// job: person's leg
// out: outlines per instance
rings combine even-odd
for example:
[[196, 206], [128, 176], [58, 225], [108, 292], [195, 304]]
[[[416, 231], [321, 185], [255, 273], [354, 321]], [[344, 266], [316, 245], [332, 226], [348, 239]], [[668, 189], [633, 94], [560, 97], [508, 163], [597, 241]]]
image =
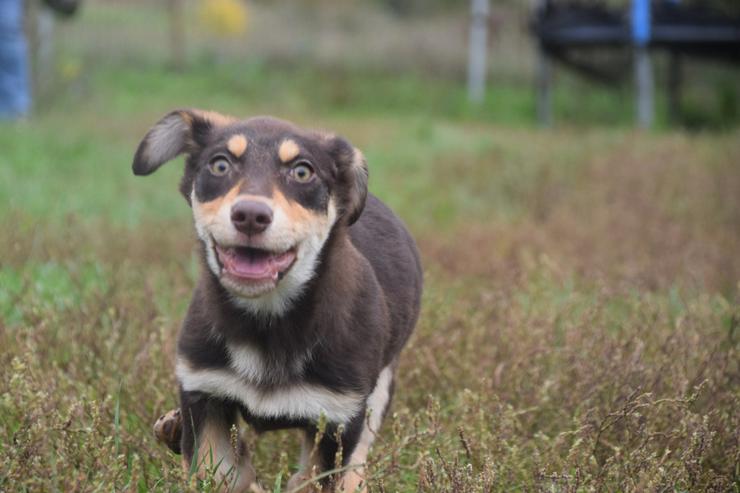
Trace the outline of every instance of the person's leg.
[[0, 118], [15, 118], [26, 115], [30, 109], [31, 102], [28, 75], [28, 69], [27, 50], [23, 22], [23, 0], [1, 0], [0, 5]]

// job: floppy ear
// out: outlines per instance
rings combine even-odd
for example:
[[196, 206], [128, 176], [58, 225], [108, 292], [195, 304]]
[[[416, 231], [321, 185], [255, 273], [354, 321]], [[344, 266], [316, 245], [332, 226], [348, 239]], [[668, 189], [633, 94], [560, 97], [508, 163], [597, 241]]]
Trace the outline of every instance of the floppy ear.
[[193, 109], [181, 109], [172, 111], [166, 115], [150, 129], [138, 146], [133, 163], [132, 168], [135, 175], [147, 175], [152, 173], [165, 163], [185, 152], [191, 153], [197, 149], [206, 145], [209, 134], [215, 128], [227, 125], [235, 121], [233, 118], [213, 112]]
[[360, 216], [364, 208], [368, 191], [368, 170], [366, 160], [361, 151], [353, 146], [346, 139], [339, 137], [330, 137], [328, 143], [330, 156], [334, 159], [337, 169], [337, 195], [340, 200], [340, 216], [351, 226]]

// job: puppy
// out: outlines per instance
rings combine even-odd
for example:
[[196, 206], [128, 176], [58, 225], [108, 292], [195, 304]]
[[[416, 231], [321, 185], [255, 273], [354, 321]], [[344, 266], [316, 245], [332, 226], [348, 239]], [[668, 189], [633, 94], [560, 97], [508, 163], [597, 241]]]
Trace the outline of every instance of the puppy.
[[258, 486], [245, 446], [233, 431], [240, 416], [258, 432], [287, 428], [301, 428], [304, 437], [300, 471], [289, 481], [289, 488], [297, 487], [312, 476], [333, 469], [341, 446], [343, 474], [328, 475], [321, 482], [323, 490], [365, 491], [363, 465], [391, 399], [399, 355], [418, 319], [422, 286], [422, 269], [414, 240], [395, 214], [367, 191], [368, 170], [362, 153], [341, 137], [306, 130], [269, 116], [240, 120], [212, 112], [184, 108], [167, 114], [145, 135], [134, 157], [133, 170], [136, 175], [148, 175], [179, 154], [187, 155], [180, 190], [191, 207], [200, 244], [201, 274], [178, 338], [176, 372], [180, 387], [181, 421], [176, 429], [186, 468], [196, 468], [201, 475], [213, 469], [228, 491], [244, 491]]

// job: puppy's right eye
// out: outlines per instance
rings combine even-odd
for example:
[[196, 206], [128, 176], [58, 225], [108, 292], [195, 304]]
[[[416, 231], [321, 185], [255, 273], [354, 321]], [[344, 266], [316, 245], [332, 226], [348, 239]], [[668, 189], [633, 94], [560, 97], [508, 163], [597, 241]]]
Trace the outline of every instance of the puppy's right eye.
[[211, 174], [215, 176], [220, 177], [225, 175], [229, 172], [231, 165], [226, 159], [222, 158], [217, 158], [210, 162], [208, 168]]

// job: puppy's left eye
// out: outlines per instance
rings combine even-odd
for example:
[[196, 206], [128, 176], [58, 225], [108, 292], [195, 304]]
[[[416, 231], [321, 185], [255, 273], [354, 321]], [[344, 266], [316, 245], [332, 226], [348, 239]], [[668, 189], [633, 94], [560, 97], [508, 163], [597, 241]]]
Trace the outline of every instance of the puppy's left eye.
[[210, 162], [208, 168], [212, 175], [219, 177], [226, 175], [229, 171], [231, 166], [227, 160], [223, 158], [217, 158]]
[[296, 181], [300, 183], [309, 183], [315, 174], [315, 171], [309, 163], [305, 161], [300, 161], [294, 165], [290, 172], [290, 176]]

